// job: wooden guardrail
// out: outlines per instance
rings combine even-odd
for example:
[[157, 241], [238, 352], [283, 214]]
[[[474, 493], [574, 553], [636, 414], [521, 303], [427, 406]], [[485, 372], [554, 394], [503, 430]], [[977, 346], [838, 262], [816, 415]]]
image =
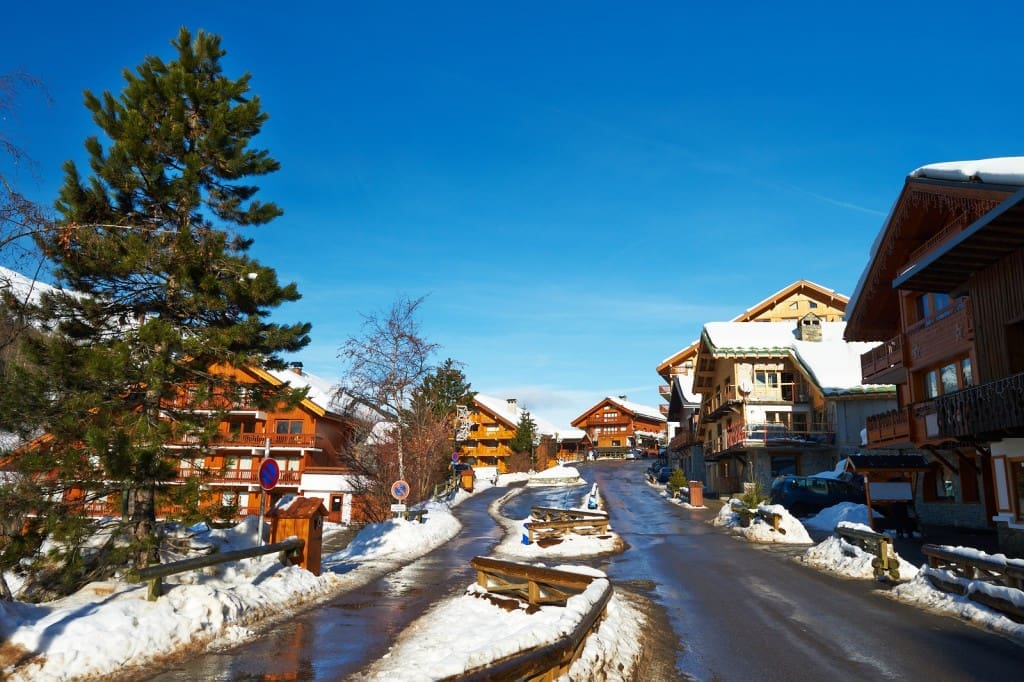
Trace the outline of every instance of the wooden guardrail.
[[748, 526], [752, 518], [759, 518], [772, 526], [773, 530], [782, 534], [786, 533], [785, 529], [780, 527], [781, 515], [774, 512], [769, 512], [759, 508], [751, 509], [740, 503], [732, 502], [731, 507], [732, 511], [740, 516], [741, 525], [745, 527]]
[[461, 673], [446, 680], [454, 682], [456, 680], [477, 682], [499, 680], [552, 680], [564, 675], [583, 650], [588, 635], [598, 627], [613, 593], [611, 583], [604, 578], [476, 556], [470, 563], [477, 571], [479, 584], [490, 592], [515, 595], [528, 600], [531, 593], [538, 599], [530, 604], [551, 603], [557, 593], [564, 595], [561, 603], [571, 595], [586, 590], [594, 580], [605, 580], [606, 584], [600, 597], [572, 631], [558, 640], [528, 651], [520, 652]]
[[947, 571], [957, 578], [967, 581], [979, 581], [1000, 587], [1024, 590], [1024, 564], [1014, 563], [972, 550], [968, 553], [956, 551], [952, 548], [925, 543], [922, 547], [922, 553], [927, 557], [930, 570], [926, 572], [926, 577], [937, 589], [966, 596], [972, 600], [998, 610], [1019, 622], [1024, 622], [1024, 609], [1008, 599], [1004, 599], [978, 589], [970, 589], [959, 581], [946, 579], [937, 571]]
[[126, 574], [126, 580], [131, 583], [149, 581], [148, 600], [154, 601], [163, 594], [162, 578], [178, 573], [236, 560], [280, 552], [282, 562], [288, 566], [290, 558], [300, 553], [306, 542], [300, 538], [293, 538], [272, 544], [222, 552], [215, 552], [206, 555], [163, 564], [158, 564], [139, 569], [130, 569]]
[[899, 566], [899, 561], [894, 552], [892, 538], [887, 535], [840, 524], [834, 528], [835, 533], [845, 540], [875, 555], [872, 564], [875, 578], [880, 579], [887, 573], [891, 580], [896, 581], [900, 579]]
[[573, 520], [596, 519], [607, 519], [607, 514], [604, 512], [576, 509], [568, 509], [541, 507], [531, 507], [531, 517], [538, 521], [558, 521]]
[[554, 537], [561, 537], [567, 532], [582, 535], [591, 535], [607, 533], [609, 525], [608, 517], [606, 513], [572, 509], [562, 509], [539, 507], [533, 507], [531, 511], [531, 520], [525, 524], [528, 535], [528, 539], [531, 543], [538, 539]]

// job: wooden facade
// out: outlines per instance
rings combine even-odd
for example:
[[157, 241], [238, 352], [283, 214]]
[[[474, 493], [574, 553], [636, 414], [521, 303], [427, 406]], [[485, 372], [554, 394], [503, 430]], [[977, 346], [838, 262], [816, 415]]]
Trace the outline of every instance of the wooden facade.
[[[176, 475], [163, 483], [163, 487], [183, 486], [190, 481], [199, 481], [199, 507], [213, 519], [234, 520], [258, 514], [261, 500], [269, 507], [277, 500], [290, 494], [319, 498], [328, 511], [328, 519], [333, 522], [360, 523], [368, 519], [366, 504], [370, 503], [356, 488], [351, 471], [344, 466], [341, 456], [356, 429], [352, 418], [331, 410], [329, 396], [307, 397], [294, 406], [282, 402], [270, 407], [259, 405], [255, 397], [263, 386], [308, 388], [312, 378], [299, 367], [273, 372], [254, 367], [213, 366], [210, 372], [229, 376], [238, 388], [231, 396], [217, 395], [202, 404], [195, 401], [193, 388], [183, 385], [176, 397], [167, 403], [167, 408], [221, 416], [216, 432], [208, 439], [185, 436], [165, 445], [166, 454], [175, 464]], [[94, 500], [84, 504], [84, 511], [91, 516], [121, 515], [130, 512], [130, 501], [111, 494], [106, 500]], [[262, 498], [259, 476], [261, 464], [268, 458], [276, 460], [280, 472], [277, 485]], [[156, 510], [159, 518], [175, 516], [182, 510], [162, 502]], [[81, 490], [71, 489], [67, 498], [84, 497]], [[45, 443], [45, 435], [36, 443]]]
[[[696, 359], [700, 343], [699, 339], [663, 361], [656, 370], [666, 383], [659, 390], [668, 403], [659, 407], [668, 420], [669, 449], [679, 455], [681, 467], [689, 478], [708, 483], [697, 428], [700, 417], [701, 398], [700, 391], [695, 385]], [[731, 322], [768, 322], [795, 321], [812, 312], [825, 322], [836, 322], [844, 318], [848, 297], [807, 280], [799, 280], [769, 296], [734, 318]]]
[[627, 401], [625, 396], [607, 397], [584, 412], [572, 421], [572, 426], [585, 432], [599, 455], [624, 456], [629, 449], [638, 449], [649, 455], [655, 455], [665, 440], [666, 418], [655, 408], [641, 405]]
[[[980, 509], [981, 522], [998, 527], [1002, 546], [1019, 554], [1024, 550], [1024, 188], [1024, 159], [1017, 159], [1018, 173], [988, 175], [985, 170], [959, 177], [927, 167], [908, 178], [865, 271], [848, 319], [847, 338], [883, 340], [886, 352], [862, 358], [864, 381], [896, 381], [899, 385], [899, 408], [869, 420], [868, 437], [870, 447], [915, 447], [926, 451], [933, 468], [924, 491], [935, 496], [934, 481], [949, 503]], [[1004, 160], [969, 162], [984, 169]]]
[[707, 469], [707, 488], [722, 495], [740, 492], [744, 483], [761, 483], [766, 489], [774, 477], [786, 474], [811, 474], [834, 468], [839, 457], [856, 452], [864, 419], [874, 406], [895, 404], [892, 387], [833, 386], [820, 384], [815, 371], [822, 367], [808, 365], [794, 346], [794, 338], [822, 348], [814, 356], [834, 367], [848, 355], [841, 336], [842, 323], [831, 323], [823, 339], [820, 320], [810, 313], [795, 323], [712, 323], [706, 324], [698, 347], [694, 390], [702, 395], [695, 438], [700, 445]]
[[[466, 438], [458, 443], [459, 460], [469, 464], [475, 469], [489, 469], [493, 467], [496, 472], [503, 473], [534, 468], [540, 470], [553, 466], [560, 461], [574, 461], [580, 459], [587, 443], [584, 432], [571, 428], [560, 428], [520, 407], [516, 399], [501, 399], [477, 393], [474, 397], [474, 403], [468, 414], [470, 425]], [[517, 458], [511, 446], [523, 414], [529, 414], [536, 426], [538, 439], [532, 454], [533, 462], [527, 458]]]

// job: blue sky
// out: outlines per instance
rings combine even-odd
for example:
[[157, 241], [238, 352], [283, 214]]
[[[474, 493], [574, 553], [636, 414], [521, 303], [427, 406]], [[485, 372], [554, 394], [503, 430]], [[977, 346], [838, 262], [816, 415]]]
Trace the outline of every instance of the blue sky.
[[188, 2], [176, 3], [17, 3], [3, 11], [8, 28], [0, 45], [0, 73], [22, 69], [43, 80], [53, 102], [25, 94], [16, 116], [0, 123], [39, 162], [41, 177], [17, 176], [23, 190], [49, 205], [62, 179], [59, 163], [72, 158], [84, 167], [83, 139], [97, 132], [81, 102], [83, 89], [121, 91], [123, 68], [134, 68], [148, 53], [172, 58], [171, 40], [181, 25], [222, 35], [228, 76], [248, 71], [270, 119], [256, 142], [283, 163], [280, 173], [260, 180], [262, 198], [282, 205], [285, 216], [252, 232], [255, 256], [298, 285], [305, 298], [278, 311], [279, 320], [313, 322], [313, 343], [296, 359], [326, 378], [339, 376], [338, 346], [359, 330], [362, 314], [386, 310], [399, 295], [428, 296], [421, 310], [422, 332], [460, 363], [476, 391], [512, 398], [549, 421], [565, 424], [608, 394], [658, 406], [656, 365], [698, 337], [703, 322], [729, 319], [801, 277], [850, 295], [867, 260], [870, 245], [910, 170], [927, 163], [1020, 154], [1021, 87], [1020, 3], [686, 3], [534, 2], [508, 3]]

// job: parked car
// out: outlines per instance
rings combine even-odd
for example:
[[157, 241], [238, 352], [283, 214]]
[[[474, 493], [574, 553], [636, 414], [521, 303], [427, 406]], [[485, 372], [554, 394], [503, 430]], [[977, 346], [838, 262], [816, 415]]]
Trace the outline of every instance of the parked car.
[[792, 514], [798, 517], [812, 515], [843, 502], [866, 503], [866, 497], [863, 488], [848, 482], [829, 478], [808, 476], [785, 475], [776, 478], [772, 484], [769, 496], [770, 503], [782, 505]]
[[628, 449], [624, 456], [626, 460], [636, 460], [637, 458], [636, 449]]
[[673, 470], [671, 467], [660, 467], [657, 474], [657, 479], [658, 483], [668, 483], [671, 477]]

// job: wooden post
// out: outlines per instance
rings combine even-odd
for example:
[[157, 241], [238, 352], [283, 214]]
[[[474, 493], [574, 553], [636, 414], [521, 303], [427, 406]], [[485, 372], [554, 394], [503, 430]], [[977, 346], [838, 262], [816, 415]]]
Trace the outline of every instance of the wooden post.
[[873, 514], [873, 509], [871, 503], [870, 484], [867, 473], [863, 474], [865, 493], [865, 497], [867, 508], [869, 527], [875, 532]]

